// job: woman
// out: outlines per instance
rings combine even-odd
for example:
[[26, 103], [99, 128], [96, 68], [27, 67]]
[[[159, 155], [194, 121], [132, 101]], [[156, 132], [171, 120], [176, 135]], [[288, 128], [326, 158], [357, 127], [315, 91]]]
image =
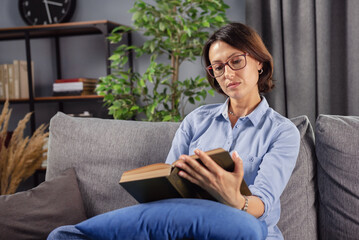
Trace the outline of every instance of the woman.
[[[287, 183], [294, 167], [299, 149], [299, 133], [296, 127], [290, 121], [269, 108], [265, 98], [260, 95], [272, 89], [272, 58], [257, 33], [245, 25], [238, 23], [231, 23], [216, 31], [204, 46], [204, 57], [207, 67], [208, 79], [212, 87], [228, 97], [224, 104], [205, 105], [195, 110], [188, 115], [181, 124], [176, 134], [167, 158], [167, 163], [173, 163], [183, 170], [178, 173], [183, 177], [207, 190], [220, 202], [247, 212], [265, 222], [268, 227], [268, 239], [283, 239], [280, 230], [276, 227], [280, 214], [280, 205], [279, 198]], [[235, 165], [234, 172], [227, 172], [217, 165], [204, 151], [222, 147], [231, 152]], [[58, 228], [51, 233], [48, 239], [89, 239], [80, 231], [72, 225]], [[249, 186], [253, 196], [243, 196], [240, 191], [240, 186], [243, 178]], [[205, 167], [190, 157], [195, 153], [200, 157]], [[254, 232], [256, 228], [252, 226]]]
[[[281, 232], [276, 225], [280, 216], [280, 197], [289, 179], [294, 168], [299, 150], [300, 138], [298, 130], [292, 122], [279, 114], [269, 107], [265, 98], [260, 94], [268, 92], [273, 88], [272, 77], [273, 67], [272, 58], [261, 39], [255, 31], [247, 26], [239, 23], [231, 23], [216, 31], [209, 39], [204, 47], [203, 54], [206, 65], [208, 81], [214, 89], [228, 97], [224, 104], [213, 104], [200, 107], [189, 114], [182, 123], [176, 134], [166, 161], [182, 169], [179, 173], [180, 176], [200, 186], [208, 191], [219, 201], [230, 206], [243, 210], [265, 222], [268, 227], [268, 239], [283, 239]], [[228, 172], [219, 167], [204, 151], [221, 148], [231, 152], [236, 167], [233, 172]], [[253, 196], [243, 196], [240, 191], [240, 186], [243, 178], [249, 186]], [[201, 165], [188, 155], [198, 154], [205, 166]]]

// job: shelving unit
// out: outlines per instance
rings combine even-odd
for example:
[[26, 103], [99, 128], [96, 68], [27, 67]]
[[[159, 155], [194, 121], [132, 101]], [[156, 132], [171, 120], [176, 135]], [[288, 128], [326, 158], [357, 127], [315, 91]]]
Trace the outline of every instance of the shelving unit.
[[[45, 102], [55, 102], [59, 103], [59, 110], [62, 111], [62, 103], [66, 101], [87, 101], [98, 100], [102, 98], [101, 96], [92, 95], [78, 96], [36, 96], [32, 90], [33, 88], [33, 84], [31, 62], [31, 39], [50, 38], [54, 39], [55, 43], [56, 64], [57, 78], [62, 79], [60, 45], [60, 37], [100, 34], [103, 35], [104, 39], [105, 54], [104, 59], [107, 75], [111, 73], [109, 57], [111, 55], [110, 44], [107, 37], [115, 27], [122, 25], [120, 24], [105, 20], [100, 20], [98, 21], [90, 21], [43, 25], [30, 26], [10, 28], [4, 28], [0, 29], [0, 41], [13, 40], [25, 40], [25, 45], [28, 75], [29, 95], [29, 99], [10, 99], [10, 102], [15, 103], [25, 103], [29, 104], [29, 111], [33, 113], [30, 121], [31, 133], [32, 133], [36, 130], [35, 119], [36, 114], [35, 109], [35, 104]], [[131, 31], [127, 35], [127, 44], [131, 45], [132, 43]], [[132, 55], [130, 52], [129, 57], [129, 66], [132, 70]], [[4, 102], [6, 100], [1, 98], [0, 102]]]

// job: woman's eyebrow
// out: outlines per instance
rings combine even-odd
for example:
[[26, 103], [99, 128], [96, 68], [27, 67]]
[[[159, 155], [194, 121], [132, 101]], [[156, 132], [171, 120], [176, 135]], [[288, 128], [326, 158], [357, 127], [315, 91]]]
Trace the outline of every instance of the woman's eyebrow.
[[[229, 56], [227, 57], [226, 61], [228, 61], [228, 59], [229, 59], [235, 55], [239, 54], [243, 54], [244, 53], [236, 52], [234, 53], [233, 53]], [[222, 61], [218, 60], [215, 60], [211, 61], [211, 63], [222, 63]]]

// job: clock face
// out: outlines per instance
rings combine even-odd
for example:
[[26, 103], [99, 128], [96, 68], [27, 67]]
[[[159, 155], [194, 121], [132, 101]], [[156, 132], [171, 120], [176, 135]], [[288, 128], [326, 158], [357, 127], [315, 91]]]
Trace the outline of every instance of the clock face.
[[64, 22], [69, 21], [72, 16], [75, 9], [76, 4], [76, 0], [19, 0], [19, 9], [21, 16], [26, 23], [30, 25], [36, 25], [51, 24], [60, 23]]

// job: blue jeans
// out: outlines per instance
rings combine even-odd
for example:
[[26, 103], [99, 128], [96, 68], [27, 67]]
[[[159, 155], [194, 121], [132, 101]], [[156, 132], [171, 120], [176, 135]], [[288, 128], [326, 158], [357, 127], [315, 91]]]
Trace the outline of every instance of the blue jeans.
[[131, 206], [101, 214], [91, 218], [76, 225], [63, 226], [56, 229], [48, 235], [48, 240], [62, 240], [66, 239], [79, 240], [102, 239], [216, 239], [220, 240], [227, 239], [246, 239], [261, 240], [266, 238], [267, 234], [267, 226], [264, 221], [260, 221], [249, 214], [234, 208], [213, 201], [197, 199], [167, 199], [159, 201]]
[[62, 226], [57, 228], [50, 233], [47, 239], [50, 240], [92, 240], [89, 238], [85, 236], [87, 235], [84, 234], [73, 225], [69, 225], [65, 226]]

